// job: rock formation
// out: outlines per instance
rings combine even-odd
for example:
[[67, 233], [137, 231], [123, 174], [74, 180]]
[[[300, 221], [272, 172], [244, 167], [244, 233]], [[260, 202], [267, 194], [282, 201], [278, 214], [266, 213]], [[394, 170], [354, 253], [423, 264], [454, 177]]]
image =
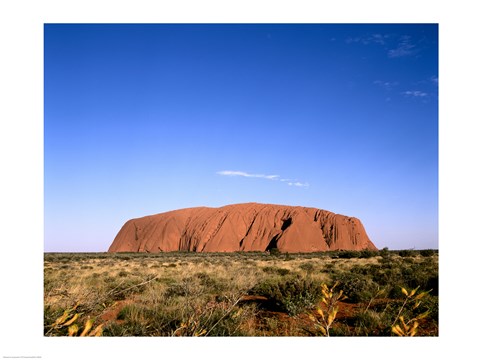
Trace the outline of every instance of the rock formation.
[[250, 251], [266, 251], [276, 248], [282, 252], [313, 252], [335, 250], [349, 250], [376, 249], [375, 245], [370, 241], [360, 220], [319, 209], [296, 206], [288, 206], [252, 203], [246, 203], [214, 208], [202, 207], [182, 209], [134, 219], [127, 221], [116, 236], [108, 251], [113, 252], [147, 252], [151, 253], [173, 251], [217, 252]]

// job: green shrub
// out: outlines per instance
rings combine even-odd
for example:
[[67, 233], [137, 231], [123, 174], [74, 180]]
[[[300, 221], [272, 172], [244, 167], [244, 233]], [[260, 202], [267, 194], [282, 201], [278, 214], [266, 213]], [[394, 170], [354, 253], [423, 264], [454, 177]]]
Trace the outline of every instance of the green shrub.
[[124, 326], [112, 321], [108, 323], [105, 327], [103, 331], [103, 336], [112, 337], [128, 336], [130, 334], [126, 334], [126, 330]]
[[340, 251], [338, 254], [338, 258], [346, 259], [357, 258], [361, 255], [360, 254], [358, 251], [344, 250], [346, 251]]
[[268, 279], [257, 285], [252, 291], [253, 294], [264, 296], [270, 299], [279, 310], [285, 311], [291, 315], [295, 315], [308, 308], [314, 307], [322, 295], [321, 286], [309, 278], [304, 278], [297, 276], [287, 276], [289, 277]]
[[362, 311], [356, 314], [354, 318], [354, 325], [357, 331], [357, 335], [364, 336], [373, 335], [377, 335], [385, 328], [390, 324], [386, 322], [381, 313], [371, 310], [365, 310], [367, 311]]
[[294, 258], [291, 254], [287, 252], [286, 254], [285, 252], [284, 261], [290, 261], [294, 260]]
[[309, 263], [304, 263], [299, 266], [299, 268], [305, 271], [309, 274], [313, 272], [315, 268], [315, 267], [312, 263], [308, 262]]
[[420, 250], [420, 255], [424, 257], [430, 257], [434, 255], [435, 255], [435, 251], [431, 249], [426, 249], [424, 250]]
[[388, 247], [385, 247], [381, 249], [379, 253], [382, 258], [384, 259], [388, 259], [390, 257], [390, 253]]
[[273, 266], [267, 266], [261, 269], [266, 273], [271, 274], [277, 274], [281, 276], [284, 276], [290, 273], [290, 270]]
[[328, 263], [324, 265], [322, 272], [326, 273], [331, 274], [335, 273], [337, 270], [335, 266], [336, 265], [332, 263]]
[[356, 303], [365, 302], [370, 300], [376, 293], [379, 289], [379, 285], [372, 280], [370, 276], [365, 275], [356, 273], [348, 272], [344, 272], [332, 275], [333, 280], [339, 282], [339, 289], [342, 290], [347, 297], [346, 301]]
[[280, 256], [281, 254], [280, 250], [277, 248], [273, 248], [269, 250], [269, 254], [272, 256]]
[[434, 295], [438, 295], [438, 269], [436, 265], [432, 264], [412, 264], [411, 266], [402, 268], [402, 274], [403, 282], [407, 287], [411, 288], [415, 288], [419, 287], [421, 291], [430, 291]]
[[398, 253], [399, 256], [404, 257], [412, 257], [416, 256], [415, 251], [411, 250], [400, 250]]
[[376, 257], [378, 254], [378, 252], [373, 250], [363, 249], [365, 250], [361, 250], [359, 254], [359, 258], [369, 258]]
[[228, 288], [228, 286], [223, 279], [220, 279], [207, 273], [203, 272], [199, 272], [194, 276], [199, 280], [192, 279], [192, 281], [198, 281], [200, 286], [207, 292], [212, 293], [220, 293], [224, 291]]

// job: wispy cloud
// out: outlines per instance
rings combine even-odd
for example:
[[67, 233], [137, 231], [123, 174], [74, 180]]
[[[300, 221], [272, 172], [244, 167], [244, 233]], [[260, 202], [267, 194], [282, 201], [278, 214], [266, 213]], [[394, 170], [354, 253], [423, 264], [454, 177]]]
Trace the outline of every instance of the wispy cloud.
[[403, 95], [409, 97], [421, 97], [421, 98], [429, 96], [428, 95], [428, 93], [422, 91], [416, 90], [412, 90], [414, 91], [406, 91], [402, 92]]
[[375, 83], [374, 84], [385, 89], [386, 90], [390, 90], [394, 87], [398, 85], [399, 83], [395, 81], [385, 81], [377, 80], [373, 82]]
[[395, 58], [413, 55], [417, 52], [416, 46], [412, 43], [411, 38], [410, 36], [401, 36], [396, 48], [388, 50], [388, 56], [391, 58]]
[[396, 58], [414, 55], [418, 53], [420, 50], [418, 43], [413, 40], [411, 36], [406, 35], [386, 34], [371, 34], [360, 36], [346, 38], [344, 43], [351, 44], [374, 45], [383, 46], [389, 58]]
[[359, 36], [354, 38], [350, 37], [345, 40], [347, 44], [354, 43], [360, 43], [364, 45], [375, 44], [379, 44], [384, 45], [389, 37], [389, 35], [377, 34], [370, 34], [372, 35]]
[[276, 180], [281, 176], [277, 175], [273, 175], [257, 174], [251, 174], [246, 172], [238, 171], [234, 171], [224, 170], [226, 171], [221, 171], [217, 172], [217, 174], [227, 176], [238, 176], [250, 178], [262, 178], [272, 180]]
[[259, 178], [263, 179], [279, 181], [287, 183], [287, 185], [291, 186], [302, 187], [309, 187], [308, 183], [301, 182], [297, 180], [282, 178], [278, 175], [255, 174], [242, 171], [223, 170], [217, 172], [218, 175], [234, 177], [237, 176], [249, 178]]
[[289, 187], [290, 186], [303, 187], [309, 187], [309, 184], [308, 183], [294, 182], [288, 182]]

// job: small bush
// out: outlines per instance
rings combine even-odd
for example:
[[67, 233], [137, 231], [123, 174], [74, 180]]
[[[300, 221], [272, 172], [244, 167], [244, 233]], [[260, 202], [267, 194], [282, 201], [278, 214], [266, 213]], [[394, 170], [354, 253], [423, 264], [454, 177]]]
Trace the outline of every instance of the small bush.
[[299, 266], [299, 268], [303, 270], [310, 274], [311, 273], [314, 271], [315, 267], [312, 263], [304, 263]]
[[287, 276], [289, 277], [268, 279], [254, 287], [252, 292], [257, 295], [265, 296], [270, 299], [279, 310], [285, 311], [291, 315], [295, 315], [306, 309], [313, 307], [321, 297], [321, 286], [308, 278], [302, 278], [298, 276]]
[[361, 255], [360, 254], [358, 251], [353, 251], [348, 250], [344, 251], [340, 251], [338, 254], [338, 258], [346, 259], [357, 258]]
[[359, 252], [359, 258], [370, 258], [374, 257], [378, 255], [378, 252], [376, 251], [365, 249]]
[[424, 250], [420, 250], [420, 255], [424, 257], [430, 257], [434, 255], [435, 255], [435, 251], [431, 249], [426, 249]]
[[398, 253], [399, 256], [402, 257], [412, 257], [416, 256], [415, 251], [411, 250], [400, 250]]
[[385, 247], [380, 250], [379, 255], [384, 259], [388, 259], [390, 257], [390, 253], [388, 247]]
[[103, 336], [110, 337], [117, 337], [129, 335], [130, 334], [126, 334], [126, 330], [123, 325], [121, 325], [115, 322], [109, 322], [105, 327], [103, 332]]
[[272, 256], [280, 256], [281, 254], [280, 250], [277, 248], [273, 248], [269, 250], [269, 254]]
[[331, 274], [335, 273], [337, 271], [335, 266], [336, 265], [332, 263], [328, 263], [324, 265], [322, 272], [326, 273]]
[[383, 318], [381, 313], [374, 311], [370, 310], [366, 310], [358, 313], [354, 319], [354, 324], [360, 336], [374, 335], [378, 335], [382, 329], [386, 328], [388, 325]]
[[208, 292], [213, 293], [220, 293], [226, 290], [229, 287], [222, 281], [223, 280], [204, 272], [200, 272], [195, 275], [195, 276], [198, 280], [200, 285]]
[[343, 291], [347, 297], [347, 301], [355, 303], [364, 302], [369, 301], [375, 294], [379, 288], [378, 284], [373, 281], [369, 276], [356, 273], [344, 272], [339, 274], [335, 274], [333, 277], [335, 281], [339, 282], [339, 289], [343, 290]]
[[271, 266], [267, 266], [261, 269], [266, 273], [271, 274], [277, 274], [281, 276], [284, 276], [290, 273], [290, 271], [291, 270], [282, 268]]

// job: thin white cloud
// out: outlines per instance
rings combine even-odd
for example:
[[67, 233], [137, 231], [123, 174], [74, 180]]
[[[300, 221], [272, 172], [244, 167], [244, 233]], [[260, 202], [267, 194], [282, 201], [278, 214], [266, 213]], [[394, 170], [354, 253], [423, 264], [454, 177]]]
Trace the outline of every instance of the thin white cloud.
[[232, 177], [237, 176], [249, 178], [258, 178], [270, 180], [278, 180], [282, 182], [286, 182], [289, 186], [304, 187], [309, 187], [309, 183], [303, 183], [296, 180], [282, 178], [278, 175], [253, 174], [242, 171], [223, 170], [216, 173], [219, 175]]
[[390, 90], [394, 87], [398, 85], [399, 85], [399, 83], [395, 81], [385, 81], [378, 80], [374, 81], [374, 84], [385, 89], [386, 90]]
[[352, 38], [351, 36], [344, 41], [348, 44], [353, 43], [360, 43], [364, 45], [368, 45], [373, 43], [376, 44], [384, 45], [389, 37], [389, 35], [377, 34], [370, 34], [372, 35], [361, 36]]
[[413, 41], [411, 36], [406, 35], [400, 36], [392, 34], [370, 34], [362, 36], [352, 37], [345, 38], [345, 44], [352, 44], [373, 45], [382, 46], [387, 52], [387, 56], [390, 58], [396, 58], [414, 55], [418, 53], [421, 49], [418, 46], [418, 42]]
[[389, 35], [375, 34], [373, 34], [370, 39], [372, 42], [377, 43], [383, 45], [385, 44], [387, 38], [389, 38]]
[[405, 91], [401, 93], [405, 96], [412, 97], [427, 97], [428, 95], [428, 93], [421, 91], [416, 90], [412, 91]]
[[226, 171], [221, 171], [217, 172], [217, 174], [227, 176], [239, 176], [251, 178], [262, 178], [272, 180], [277, 180], [279, 177], [279, 175], [272, 175], [256, 174], [252, 174], [241, 171], [234, 171], [224, 170]]
[[394, 49], [390, 49], [388, 52], [388, 56], [391, 58], [395, 58], [407, 56], [415, 54], [417, 50], [415, 45], [413, 44], [412, 44], [410, 36], [402, 36], [396, 48]]
[[308, 183], [294, 182], [288, 182], [289, 187], [290, 186], [303, 187], [309, 187], [309, 184]]

